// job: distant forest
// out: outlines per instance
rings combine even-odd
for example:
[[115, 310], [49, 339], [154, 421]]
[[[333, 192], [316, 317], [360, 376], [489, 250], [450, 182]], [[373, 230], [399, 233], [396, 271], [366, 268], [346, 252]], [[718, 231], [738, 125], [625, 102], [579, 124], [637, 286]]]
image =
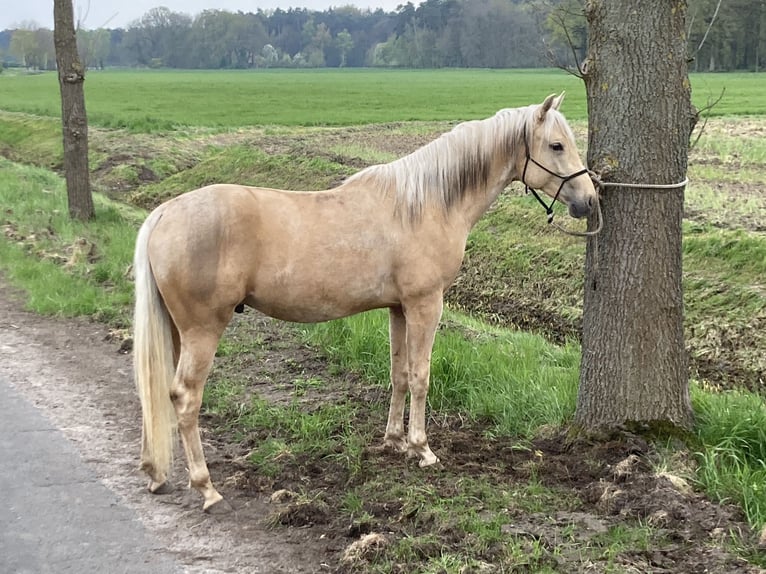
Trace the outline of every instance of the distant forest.
[[[392, 12], [362, 10], [349, 6], [320, 11], [301, 9], [262, 11], [250, 13], [207, 10], [194, 17], [159, 6], [124, 28], [87, 29], [89, 22], [82, 22], [77, 36], [82, 58], [89, 68], [130, 67], [204, 69], [373, 67], [440, 68], [446, 67], [529, 68], [557, 65], [573, 66], [585, 57], [588, 31], [584, 15], [584, 0], [428, 0], [417, 5], [407, 2]], [[688, 44], [692, 71], [761, 70], [766, 52], [766, 0], [688, 0]], [[25, 21], [15, 29], [0, 32], [0, 63], [36, 69], [54, 69], [53, 31]]]

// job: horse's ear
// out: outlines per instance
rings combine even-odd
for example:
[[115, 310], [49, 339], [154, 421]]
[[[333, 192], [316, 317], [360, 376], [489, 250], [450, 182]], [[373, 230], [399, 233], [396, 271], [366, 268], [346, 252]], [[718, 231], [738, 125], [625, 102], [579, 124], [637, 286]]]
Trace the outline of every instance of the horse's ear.
[[562, 93], [554, 99], [553, 103], [552, 108], [558, 110], [565, 97], [565, 91], [562, 91]]
[[556, 96], [555, 94], [550, 94], [544, 101], [539, 108], [537, 114], [537, 119], [539, 122], [543, 122], [548, 111], [550, 110], [554, 103]]

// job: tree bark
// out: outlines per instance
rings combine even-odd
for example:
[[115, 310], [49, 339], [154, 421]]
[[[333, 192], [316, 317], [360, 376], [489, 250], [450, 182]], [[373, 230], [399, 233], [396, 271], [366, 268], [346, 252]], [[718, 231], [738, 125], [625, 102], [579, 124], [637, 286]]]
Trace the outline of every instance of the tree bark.
[[77, 47], [72, 4], [72, 0], [54, 0], [54, 40], [62, 106], [62, 118], [64, 157], [64, 167], [70, 217], [84, 220], [92, 219], [95, 214], [89, 179], [88, 160], [88, 130], [83, 87], [85, 76], [83, 67], [80, 62]]
[[[686, 428], [692, 423], [683, 328], [682, 244], [683, 189], [634, 189], [606, 187], [601, 196], [604, 224], [600, 235], [588, 239], [584, 295], [581, 374], [575, 422], [589, 428], [618, 426], [630, 422], [668, 423]], [[589, 114], [588, 164], [608, 182], [671, 184], [685, 180], [689, 137], [694, 123], [687, 69], [685, 26], [687, 1], [647, 0], [639, 4], [631, 1], [591, 0], [585, 5], [589, 26], [589, 51], [585, 77]]]

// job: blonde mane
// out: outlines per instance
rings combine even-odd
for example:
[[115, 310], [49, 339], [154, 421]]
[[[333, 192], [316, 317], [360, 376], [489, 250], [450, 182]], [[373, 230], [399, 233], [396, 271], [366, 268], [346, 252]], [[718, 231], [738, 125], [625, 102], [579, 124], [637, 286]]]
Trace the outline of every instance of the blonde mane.
[[[364, 169], [349, 178], [347, 183], [373, 178], [382, 189], [395, 193], [397, 211], [406, 214], [409, 221], [417, 221], [426, 207], [435, 206], [447, 212], [468, 192], [486, 187], [493, 162], [498, 155], [510, 164], [514, 153], [523, 153], [524, 129], [528, 130], [527, 137], [531, 142], [531, 131], [539, 104], [526, 107], [500, 110], [494, 116], [481, 120], [468, 121], [457, 125], [450, 131], [408, 155], [387, 164], [374, 165]], [[556, 124], [564, 127], [571, 138], [571, 130], [561, 114], [555, 110], [548, 110], [544, 127], [546, 138]]]

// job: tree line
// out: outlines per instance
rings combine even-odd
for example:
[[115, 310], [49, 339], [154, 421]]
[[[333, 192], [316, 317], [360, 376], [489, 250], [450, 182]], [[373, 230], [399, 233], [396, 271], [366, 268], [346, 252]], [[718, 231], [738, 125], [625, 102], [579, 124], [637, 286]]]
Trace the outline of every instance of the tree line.
[[[233, 13], [221, 10], [206, 10], [194, 17], [162, 7], [154, 8], [125, 28], [86, 29], [82, 22], [77, 34], [81, 59], [88, 68], [120, 67], [158, 67], [200, 69], [232, 69], [278, 67], [388, 67], [431, 68], [452, 67], [521, 68], [567, 65], [573, 67], [584, 57], [588, 39], [583, 0], [427, 0], [415, 6], [411, 1], [390, 12], [362, 10], [349, 5], [324, 11], [297, 9]], [[761, 70], [766, 47], [766, 0], [688, 0], [687, 39], [690, 64], [694, 71]], [[0, 32], [0, 60], [34, 69], [54, 69], [53, 32], [28, 21], [11, 30]]]

